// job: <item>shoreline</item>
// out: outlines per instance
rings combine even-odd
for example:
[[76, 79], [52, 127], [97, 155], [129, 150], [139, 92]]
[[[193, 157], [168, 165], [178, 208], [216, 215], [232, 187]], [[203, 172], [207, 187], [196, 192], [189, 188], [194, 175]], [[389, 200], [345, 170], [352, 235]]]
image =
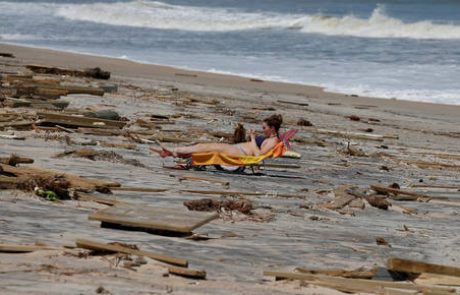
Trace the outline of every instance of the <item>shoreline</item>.
[[0, 42], [0, 52], [10, 52], [25, 63], [35, 63], [60, 67], [85, 68], [97, 66], [109, 71], [115, 76], [161, 80], [161, 81], [199, 86], [199, 90], [205, 93], [212, 89], [203, 89], [203, 85], [209, 88], [217, 88], [212, 94], [218, 93], [220, 88], [231, 88], [238, 90], [254, 92], [266, 92], [273, 94], [293, 96], [304, 102], [337, 103], [337, 101], [344, 105], [364, 105], [371, 104], [376, 107], [384, 108], [390, 111], [400, 111], [417, 115], [432, 115], [455, 118], [460, 114], [460, 105], [452, 105], [404, 100], [350, 95], [325, 91], [323, 87], [309, 85], [263, 80], [242, 76], [184, 69], [165, 65], [142, 63], [125, 59], [81, 53], [70, 52], [23, 45], [19, 45]]
[[[344, 294], [338, 286], [324, 285], [315, 280], [308, 284], [273, 278], [273, 272], [282, 271], [298, 275], [297, 269], [347, 270], [385, 268], [390, 257], [400, 257], [452, 267], [460, 258], [457, 234], [460, 224], [458, 217], [460, 156], [459, 107], [348, 96], [324, 92], [321, 88], [253, 80], [242, 77], [204, 73], [135, 63], [129, 61], [24, 47], [0, 45], [0, 52], [12, 52], [17, 58], [0, 58], [5, 105], [0, 114], [2, 156], [1, 175], [11, 189], [0, 189], [1, 243], [21, 247], [43, 248], [27, 254], [0, 253], [0, 294], [88, 294], [93, 292], [108, 294], [223, 294], [285, 295], [302, 294]], [[242, 173], [228, 173], [211, 166], [199, 171], [176, 169], [175, 161], [152, 154], [149, 147], [159, 141], [170, 147], [202, 142], [230, 142], [236, 123], [259, 130], [261, 120], [276, 112], [283, 116], [283, 130], [298, 129], [291, 149], [301, 157], [269, 159], [254, 170], [248, 169]], [[207, 202], [211, 199], [252, 205], [249, 214], [239, 210], [215, 209], [219, 217], [202, 225], [187, 236], [107, 227], [89, 216], [112, 205], [131, 208], [139, 221], [163, 219], [167, 226], [178, 226], [177, 221], [191, 223], [201, 219], [199, 212], [188, 211], [189, 201]], [[164, 263], [150, 258], [116, 254], [96, 255], [76, 242], [81, 239], [105, 243], [128, 243], [146, 251], [188, 260], [191, 272], [206, 272], [206, 280], [174, 276]], [[53, 179], [57, 177], [67, 179], [77, 195], [54, 202], [15, 185], [24, 178], [33, 181], [46, 177]], [[77, 69], [100, 67], [113, 75], [108, 81], [71, 75], [31, 73], [26, 64], [39, 64]], [[74, 87], [109, 89], [102, 94], [74, 92], [50, 96], [35, 91], [39, 89]], [[87, 112], [110, 110], [120, 115], [122, 121], [104, 121], [90, 117]], [[394, 185], [401, 188], [402, 198], [378, 191]], [[18, 155], [33, 165], [9, 166]], [[101, 185], [119, 185], [121, 189], [95, 191]], [[49, 104], [68, 103], [59, 113]], [[357, 291], [378, 294], [384, 289], [380, 288]], [[15, 98], [20, 98], [31, 105], [14, 105]], [[350, 286], [355, 282], [343, 277]], [[434, 282], [429, 288], [439, 288]]]

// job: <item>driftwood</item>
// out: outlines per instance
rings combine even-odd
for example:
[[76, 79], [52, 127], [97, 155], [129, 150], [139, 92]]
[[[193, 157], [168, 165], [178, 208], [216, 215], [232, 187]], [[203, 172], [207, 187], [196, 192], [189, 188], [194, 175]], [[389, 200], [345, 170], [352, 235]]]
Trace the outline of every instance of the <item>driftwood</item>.
[[109, 244], [92, 241], [82, 239], [78, 239], [76, 242], [77, 247], [92, 250], [113, 252], [116, 253], [122, 253], [140, 256], [144, 256], [159, 261], [170, 264], [187, 267], [188, 265], [188, 261], [184, 259], [155, 253], [150, 251], [146, 251], [138, 250], [130, 248], [117, 244]]
[[[379, 185], [371, 185], [372, 189], [379, 193], [388, 194], [394, 194], [394, 196], [390, 195], [390, 197], [396, 200], [406, 200], [413, 201], [417, 200], [424, 201], [428, 201], [432, 199], [441, 200], [448, 200], [448, 198], [444, 197], [437, 197], [429, 196], [413, 192], [411, 192], [399, 189], [387, 187]], [[403, 198], [399, 198], [398, 195], [400, 195], [404, 196]]]
[[0, 157], [0, 163], [12, 166], [16, 166], [18, 164], [30, 164], [34, 163], [34, 160], [30, 158], [22, 157], [13, 154], [8, 157]]
[[51, 170], [34, 167], [15, 167], [7, 165], [0, 164], [0, 174], [8, 175], [7, 179], [16, 180], [22, 179], [21, 180], [47, 177], [51, 178], [57, 175], [63, 177], [70, 182], [70, 187], [79, 190], [89, 191], [93, 191], [102, 187], [113, 187], [120, 186], [120, 183], [105, 180], [86, 178], [84, 178], [74, 174]]
[[205, 279], [206, 277], [206, 271], [202, 270], [197, 270], [179, 267], [168, 267], [168, 271], [170, 275], [171, 274], [185, 277], [189, 278], [200, 279]]
[[5, 122], [1, 122], [0, 125], [0, 129], [2, 129], [10, 127], [17, 129], [30, 129], [34, 123], [34, 121], [26, 120], [20, 120], [22, 121]]
[[54, 249], [52, 247], [36, 245], [28, 245], [8, 244], [0, 244], [0, 252], [11, 253], [27, 253], [36, 251], [41, 250], [50, 250]]
[[347, 192], [348, 188], [347, 186], [343, 186], [334, 190], [335, 198], [335, 199], [330, 202], [323, 204], [319, 205], [320, 208], [324, 208], [334, 210], [342, 209], [344, 207], [354, 200], [356, 197], [352, 195]]
[[22, 99], [16, 99], [8, 98], [5, 102], [6, 106], [13, 108], [24, 107], [39, 108], [44, 109], [61, 110], [65, 108], [67, 108], [70, 103], [66, 101], [37, 101]]
[[460, 268], [451, 266], [447, 266], [416, 261], [393, 257], [388, 259], [387, 266], [389, 270], [397, 272], [410, 273], [414, 273], [418, 274], [423, 273], [431, 273], [445, 275], [460, 277]]
[[388, 289], [407, 290], [414, 290], [422, 292], [436, 292], [451, 293], [455, 293], [455, 289], [435, 286], [417, 285], [410, 283], [375, 280], [355, 279], [337, 277], [322, 275], [318, 275], [303, 273], [295, 273], [283, 272], [265, 271], [264, 276], [272, 276], [278, 279], [292, 279], [301, 280], [311, 284], [331, 288], [348, 293], [361, 293], [384, 294]]
[[12, 58], [16, 58], [15, 57], [12, 53], [0, 53], [0, 57]]
[[424, 284], [437, 285], [456, 286], [460, 286], [460, 278], [458, 277], [443, 275], [427, 273], [422, 273], [413, 281], [417, 284]]
[[79, 192], [76, 195], [76, 199], [80, 201], [84, 201], [95, 202], [101, 204], [112, 206], [125, 203], [125, 202], [111, 198], [109, 198], [98, 196], [88, 194]]
[[337, 136], [347, 138], [352, 138], [370, 140], [378, 141], [382, 141], [385, 139], [396, 139], [400, 138], [396, 135], [379, 135], [375, 134], [361, 133], [342, 131], [333, 130], [321, 129], [312, 129], [312, 131], [320, 134], [324, 134]]
[[12, 134], [11, 135], [9, 134], [0, 134], [0, 138], [3, 139], [21, 140], [23, 140], [27, 139], [23, 136], [20, 136]]
[[121, 191], [138, 192], [164, 192], [170, 190], [168, 189], [155, 188], [139, 187], [129, 187], [121, 186], [123, 187], [118, 187], [110, 188], [114, 191]]
[[369, 270], [368, 269], [360, 268], [354, 270], [332, 269], [319, 270], [317, 269], [309, 269], [300, 267], [296, 268], [297, 272], [312, 274], [321, 274], [331, 276], [335, 276], [347, 278], [368, 279], [372, 279], [377, 273], [378, 272], [378, 268], [374, 268]]
[[42, 125], [60, 125], [66, 127], [81, 127], [104, 128], [108, 128], [119, 129], [123, 128], [126, 124], [126, 122], [120, 121], [100, 119], [87, 117], [79, 116], [66, 115], [58, 113], [48, 113], [40, 112], [36, 114], [43, 120], [38, 121], [37, 124]]
[[27, 65], [26, 67], [30, 70], [36, 73], [45, 74], [60, 75], [64, 75], [80, 77], [86, 77], [98, 79], [102, 79], [106, 80], [110, 78], [110, 72], [104, 71], [99, 68], [98, 67], [84, 70], [79, 70], [62, 68], [45, 66], [39, 65]]
[[186, 176], [181, 176], [180, 178], [179, 176], [179, 181], [202, 181], [212, 183], [220, 184], [227, 187], [231, 184], [227, 181], [219, 180], [220, 179], [215, 179], [204, 177]]
[[278, 103], [291, 104], [291, 105], [302, 106], [309, 106], [309, 104], [307, 103], [303, 103], [290, 101], [282, 100], [277, 100]]
[[98, 211], [90, 215], [88, 219], [100, 221], [105, 225], [117, 225], [122, 228], [146, 231], [164, 231], [182, 234], [191, 232], [196, 228], [201, 226], [213, 220], [219, 216], [215, 213], [195, 212], [188, 211], [186, 208], [165, 208], [142, 205], [130, 204], [125, 203], [119, 206], [115, 206]]

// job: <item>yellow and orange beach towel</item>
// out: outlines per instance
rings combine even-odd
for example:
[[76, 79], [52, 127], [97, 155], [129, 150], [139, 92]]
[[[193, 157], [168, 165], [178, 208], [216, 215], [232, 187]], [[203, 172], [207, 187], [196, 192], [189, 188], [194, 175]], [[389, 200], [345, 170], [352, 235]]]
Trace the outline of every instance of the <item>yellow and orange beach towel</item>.
[[279, 142], [273, 149], [266, 153], [262, 155], [258, 156], [231, 156], [215, 152], [197, 153], [192, 154], [192, 165], [219, 165], [242, 166], [251, 165], [256, 164], [268, 158], [275, 158], [279, 157], [283, 155], [287, 149], [284, 142]]

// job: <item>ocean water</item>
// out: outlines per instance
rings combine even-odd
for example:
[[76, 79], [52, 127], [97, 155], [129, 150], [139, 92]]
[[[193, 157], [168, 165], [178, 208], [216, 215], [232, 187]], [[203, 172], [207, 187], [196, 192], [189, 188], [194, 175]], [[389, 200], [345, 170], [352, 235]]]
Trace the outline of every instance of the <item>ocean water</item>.
[[143, 62], [222, 73], [229, 73], [271, 80], [322, 86], [328, 90], [352, 94], [460, 105], [460, 0], [389, 0], [385, 1], [361, 0], [262, 0], [258, 1], [226, 0], [203, 1], [171, 0], [158, 1], [140, 0], [117, 1], [113, 0], [91, 1], [87, 0], [33, 1], [0, 1], [0, 42], [20, 44], [123, 58]]

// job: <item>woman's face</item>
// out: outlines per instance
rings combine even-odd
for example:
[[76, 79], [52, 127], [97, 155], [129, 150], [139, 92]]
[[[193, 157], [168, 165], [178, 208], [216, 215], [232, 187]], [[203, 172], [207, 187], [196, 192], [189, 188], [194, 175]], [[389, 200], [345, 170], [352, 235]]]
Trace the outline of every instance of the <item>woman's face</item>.
[[274, 127], [272, 127], [268, 126], [266, 122], [262, 122], [262, 129], [265, 137], [267, 137], [267, 138], [273, 135], [274, 132], [275, 134], [275, 130]]

